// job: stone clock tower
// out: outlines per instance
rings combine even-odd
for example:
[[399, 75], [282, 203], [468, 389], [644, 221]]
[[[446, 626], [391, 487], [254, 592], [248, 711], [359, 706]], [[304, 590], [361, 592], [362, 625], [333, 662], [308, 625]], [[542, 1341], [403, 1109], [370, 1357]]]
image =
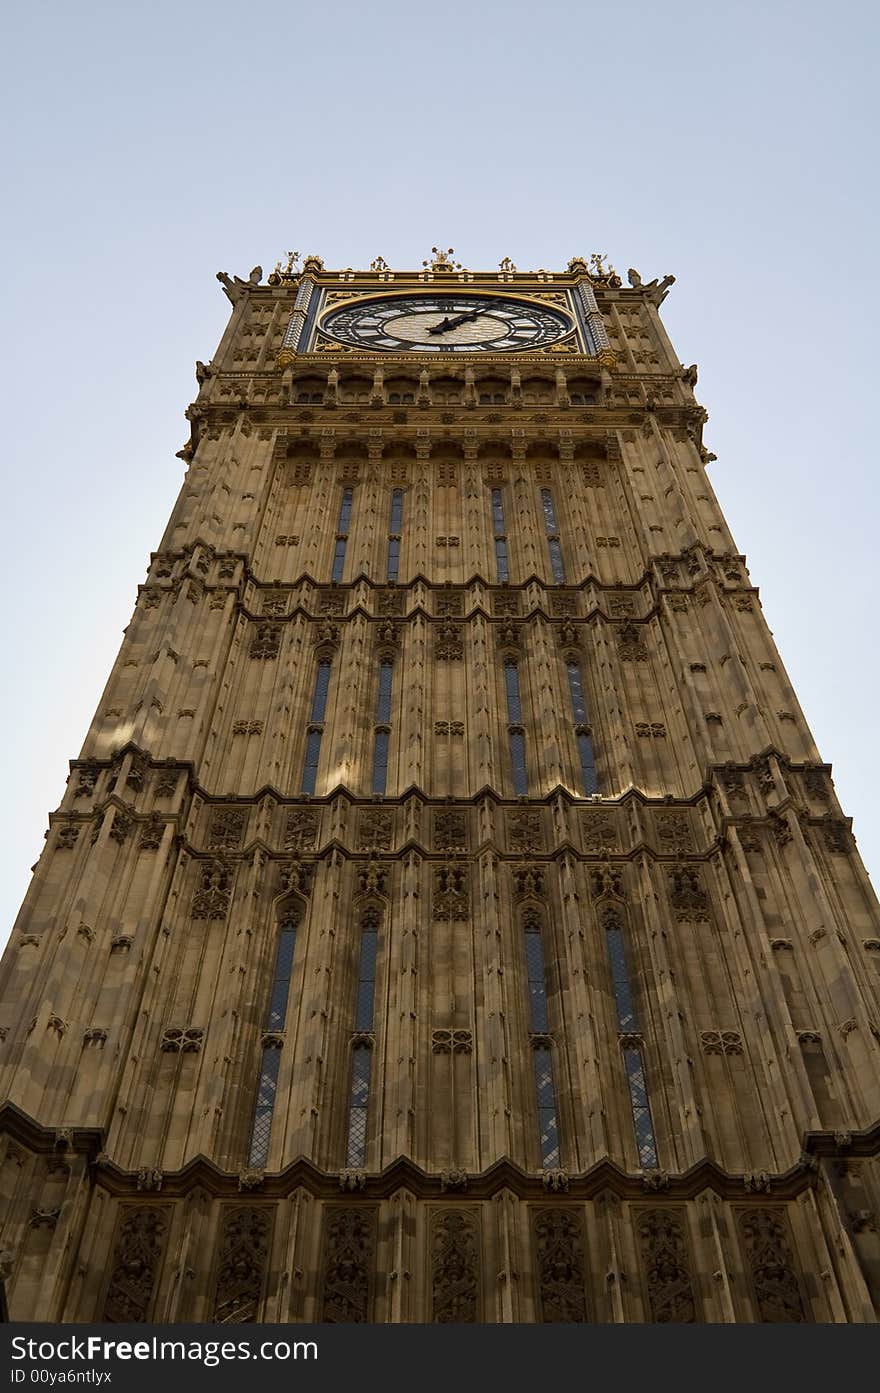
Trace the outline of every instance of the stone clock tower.
[[0, 975], [0, 1237], [11, 1318], [72, 1321], [495, 1322], [874, 1322], [879, 1308], [880, 911], [837, 800], [707, 476], [695, 368], [681, 367], [657, 315], [672, 280], [622, 283], [598, 256], [557, 271], [470, 273], [437, 248], [421, 270], [328, 271], [315, 255], [246, 280], [220, 275], [233, 312], [213, 362], [198, 365], [184, 483], [37, 867]]

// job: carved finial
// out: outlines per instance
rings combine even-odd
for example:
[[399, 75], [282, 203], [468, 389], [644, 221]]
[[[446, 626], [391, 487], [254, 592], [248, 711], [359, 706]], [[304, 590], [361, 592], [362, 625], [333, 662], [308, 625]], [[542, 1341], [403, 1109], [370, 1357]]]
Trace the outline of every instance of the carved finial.
[[389, 266], [386, 260], [379, 254], [370, 264], [370, 270], [376, 272], [380, 272], [388, 270]]
[[445, 250], [436, 247], [432, 247], [433, 259], [423, 261], [423, 266], [435, 272], [450, 272], [462, 269], [461, 263], [454, 262], [450, 259], [454, 254], [454, 248], [451, 247]]
[[588, 269], [586, 260], [582, 257], [576, 256], [570, 259], [567, 269], [571, 275], [586, 274]]
[[642, 279], [639, 273], [633, 268], [629, 268], [627, 272], [627, 278], [631, 287], [636, 288], [640, 288], [642, 285]]
[[517, 267], [509, 256], [504, 256], [499, 264], [499, 269], [503, 272], [517, 272]]
[[284, 254], [287, 256], [287, 262], [285, 266], [282, 266], [282, 258], [277, 261], [275, 268], [275, 273], [281, 275], [291, 275], [296, 273], [298, 269], [298, 263], [300, 255], [299, 251], [288, 251]]
[[250, 284], [258, 285], [262, 279], [263, 272], [261, 266], [257, 265], [251, 271], [249, 277]]
[[593, 253], [590, 258], [590, 264], [591, 274], [595, 277], [603, 279], [608, 279], [615, 278], [617, 274], [614, 268], [610, 264], [606, 267], [604, 263], [607, 253]]

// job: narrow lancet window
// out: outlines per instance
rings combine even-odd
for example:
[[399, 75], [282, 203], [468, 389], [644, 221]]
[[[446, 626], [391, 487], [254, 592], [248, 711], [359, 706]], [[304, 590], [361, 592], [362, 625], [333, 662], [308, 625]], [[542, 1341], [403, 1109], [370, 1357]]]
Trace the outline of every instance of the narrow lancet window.
[[347, 486], [343, 491], [338, 518], [331, 577], [334, 582], [342, 582], [346, 550], [350, 526], [353, 498], [353, 489]]
[[386, 577], [389, 582], [396, 583], [399, 578], [400, 552], [402, 531], [404, 490], [395, 488], [392, 492], [389, 525], [388, 547]]
[[574, 728], [580, 761], [584, 793], [591, 795], [598, 793], [598, 782], [592, 738], [588, 720], [582, 673], [579, 663], [575, 661], [568, 661], [567, 669], [574, 720]]
[[622, 924], [615, 909], [605, 911], [604, 919], [620, 1045], [622, 1050], [639, 1161], [643, 1169], [656, 1169], [658, 1165], [657, 1149], [649, 1100], [641, 1038], [638, 1031], [627, 963]]
[[493, 488], [491, 492], [493, 526], [496, 560], [496, 573], [498, 582], [507, 582], [509, 578], [508, 553], [504, 516], [503, 497], [501, 488]]
[[346, 1164], [352, 1168], [361, 1168], [365, 1162], [372, 1059], [379, 918], [375, 911], [368, 911], [362, 920], [355, 1013], [355, 1030], [352, 1040], [351, 1087], [349, 1106]]
[[541, 489], [540, 493], [547, 537], [551, 568], [554, 583], [561, 584], [565, 583], [565, 572], [558, 525], [552, 493], [550, 489]]
[[383, 659], [379, 665], [378, 689], [374, 735], [374, 751], [372, 785], [372, 793], [376, 795], [384, 795], [386, 790], [390, 733], [391, 705], [393, 674], [393, 663], [388, 659]]
[[546, 972], [541, 927], [537, 914], [527, 913], [524, 920], [524, 948], [528, 990], [530, 1040], [532, 1047], [538, 1121], [539, 1150], [543, 1169], [557, 1168], [560, 1163], [560, 1154], [556, 1099], [547, 1002]]
[[514, 790], [516, 796], [525, 796], [528, 792], [528, 781], [526, 759], [525, 737], [522, 721], [522, 710], [518, 664], [512, 659], [505, 661], [504, 670], [508, 717], [508, 731]]
[[250, 1143], [249, 1166], [255, 1169], [263, 1169], [267, 1162], [283, 1039], [281, 1034], [285, 1025], [299, 918], [295, 911], [287, 914], [280, 927], [276, 952], [272, 984], [263, 1037], [261, 1068]]
[[315, 791], [316, 781], [331, 670], [331, 663], [325, 660], [318, 663], [308, 730], [301, 786], [302, 793], [312, 795]]

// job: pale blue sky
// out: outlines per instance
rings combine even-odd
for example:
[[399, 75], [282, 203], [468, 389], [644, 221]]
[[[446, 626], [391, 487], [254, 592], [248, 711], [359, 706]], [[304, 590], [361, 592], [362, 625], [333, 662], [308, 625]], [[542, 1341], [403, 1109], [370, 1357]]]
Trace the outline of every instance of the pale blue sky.
[[873, 369], [878, 321], [876, 187], [878, 11], [877, 3], [558, 3], [268, 5], [155, 1], [149, 5], [29, 3], [9, 12], [4, 104], [7, 203], [3, 226], [6, 463], [3, 592], [8, 606], [1, 724], [6, 755], [0, 848], [0, 940], [14, 917], [72, 757], [77, 754], [182, 477], [183, 410], [195, 394], [193, 360], [211, 358], [229, 307], [213, 276], [219, 268], [245, 276], [256, 262], [268, 271], [285, 248], [322, 254], [328, 266], [365, 266], [378, 252], [397, 267], [418, 266], [434, 244], [453, 247], [466, 266], [491, 269], [507, 254], [521, 267], [563, 267], [572, 255], [604, 250], [620, 272], [678, 276], [663, 315], [682, 362], [700, 364], [699, 398], [711, 413], [704, 440], [718, 456], [711, 474], [808, 717], [871, 870], [880, 864], [875, 697], [878, 679], [873, 613], [875, 511]]

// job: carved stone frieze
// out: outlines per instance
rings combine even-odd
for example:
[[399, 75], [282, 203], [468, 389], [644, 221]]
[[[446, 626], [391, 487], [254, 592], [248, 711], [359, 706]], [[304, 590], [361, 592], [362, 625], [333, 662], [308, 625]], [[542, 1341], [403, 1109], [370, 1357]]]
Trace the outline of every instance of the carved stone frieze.
[[315, 844], [318, 828], [317, 816], [314, 812], [306, 810], [293, 812], [288, 814], [285, 821], [282, 843], [283, 850], [287, 852], [293, 852], [312, 849]]
[[358, 848], [364, 850], [387, 851], [391, 849], [393, 832], [393, 814], [389, 812], [368, 810], [361, 813], [358, 830]]
[[610, 816], [604, 813], [583, 813], [581, 819], [581, 824], [584, 848], [588, 852], [600, 854], [605, 851], [618, 850], [618, 837], [615, 823]]
[[211, 1317], [212, 1322], [224, 1324], [257, 1322], [266, 1273], [272, 1224], [272, 1213], [267, 1205], [226, 1208], [222, 1213], [220, 1229], [216, 1278]]
[[229, 909], [232, 891], [233, 871], [231, 865], [218, 859], [203, 863], [199, 868], [199, 883], [192, 900], [191, 915], [192, 919], [206, 919], [217, 920], [225, 918]]
[[510, 812], [506, 814], [507, 837], [509, 849], [513, 852], [522, 854], [542, 851], [544, 846], [540, 813], [534, 812]]
[[435, 844], [439, 849], [449, 851], [464, 851], [469, 844], [467, 815], [462, 811], [442, 810], [434, 813], [434, 838]]
[[108, 1323], [144, 1323], [150, 1319], [154, 1290], [158, 1275], [170, 1214], [167, 1207], [145, 1206], [137, 1208], [127, 1207], [122, 1209], [116, 1231], [108, 1288], [105, 1299], [102, 1320]]
[[375, 1266], [376, 1210], [345, 1205], [326, 1207], [323, 1247], [323, 1276], [320, 1319], [327, 1323], [367, 1323], [371, 1318], [372, 1281]]
[[249, 658], [258, 659], [272, 660], [278, 658], [283, 632], [283, 626], [277, 623], [270, 622], [257, 624], [249, 648]]
[[660, 1208], [638, 1211], [635, 1224], [651, 1320], [656, 1323], [693, 1323], [697, 1319], [686, 1234], [684, 1215], [674, 1210]]
[[622, 661], [635, 662], [647, 661], [649, 655], [645, 640], [643, 626], [630, 623], [617, 626], [616, 635], [618, 656]]
[[694, 866], [680, 865], [668, 869], [669, 899], [678, 921], [698, 921], [708, 918], [710, 910], [710, 901], [702, 881], [700, 871]]
[[583, 1322], [588, 1320], [585, 1289], [586, 1279], [584, 1257], [583, 1219], [580, 1211], [572, 1207], [554, 1207], [536, 1211], [533, 1216], [533, 1227], [541, 1320], [546, 1323]]
[[665, 854], [679, 854], [695, 850], [693, 832], [688, 817], [682, 814], [670, 814], [658, 813], [656, 821], [656, 826], [659, 849]]
[[208, 849], [214, 851], [234, 850], [240, 847], [243, 839], [246, 820], [245, 812], [226, 809], [214, 812], [211, 818], [208, 835]]
[[793, 1250], [787, 1218], [782, 1210], [753, 1208], [739, 1212], [738, 1226], [745, 1254], [759, 1320], [770, 1323], [800, 1323], [807, 1319], [798, 1279], [794, 1269]]
[[479, 1286], [480, 1262], [477, 1217], [473, 1212], [445, 1208], [432, 1212], [430, 1224], [432, 1300], [432, 1320], [437, 1323], [476, 1323], [479, 1319]]
[[468, 870], [466, 866], [453, 863], [435, 868], [432, 907], [433, 918], [437, 920], [464, 920], [468, 918], [470, 906]]

